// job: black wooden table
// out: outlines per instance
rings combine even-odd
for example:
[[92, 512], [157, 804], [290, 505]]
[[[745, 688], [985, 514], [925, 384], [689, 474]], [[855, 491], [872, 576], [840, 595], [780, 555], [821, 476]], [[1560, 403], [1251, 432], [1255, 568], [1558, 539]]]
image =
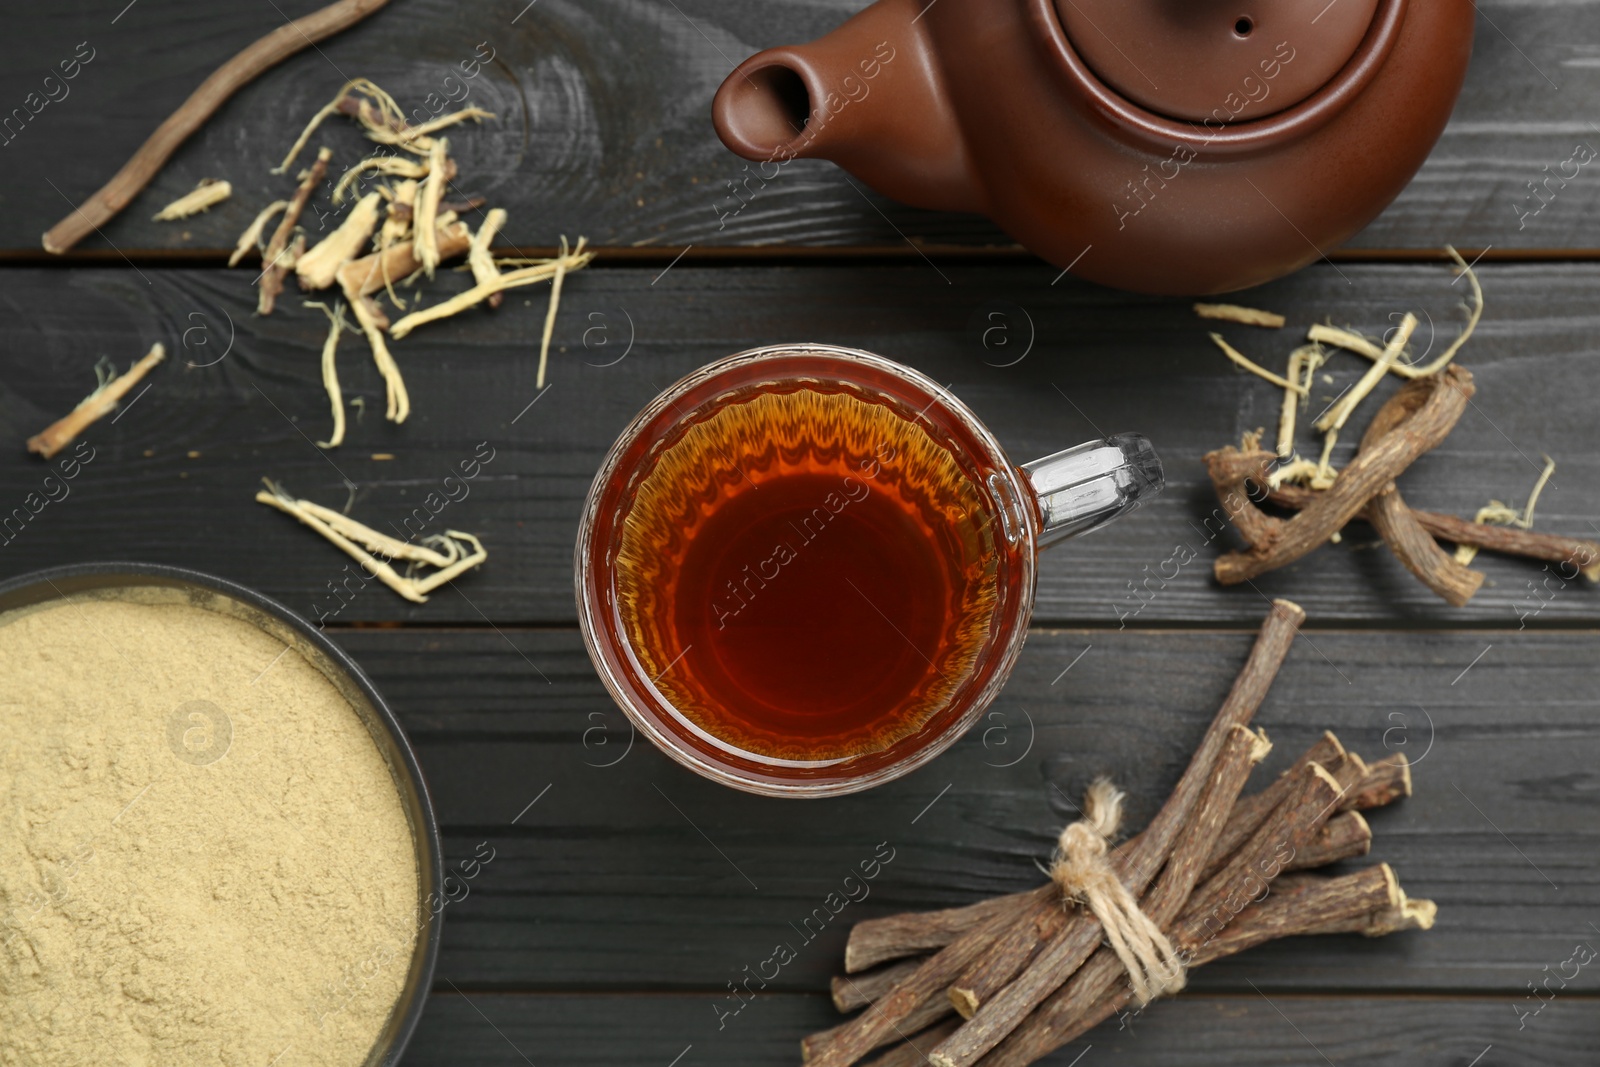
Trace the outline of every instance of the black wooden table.
[[[88, 55], [65, 97], [51, 102], [0, 145], [0, 367], [0, 512], [9, 515], [48, 473], [20, 444], [82, 397], [100, 355], [125, 365], [159, 339], [175, 354], [145, 395], [88, 434], [97, 456], [60, 499], [3, 538], [0, 576], [96, 557], [182, 563], [249, 584], [327, 624], [387, 694], [417, 746], [453, 861], [490, 841], [497, 856], [449, 912], [434, 992], [407, 1064], [795, 1064], [799, 1036], [837, 1021], [824, 992], [852, 920], [959, 903], [1032, 885], [1073, 795], [1093, 773], [1110, 772], [1136, 796], [1135, 824], [1165, 795], [1228, 686], [1271, 595], [1298, 600], [1310, 618], [1261, 714], [1280, 766], [1325, 727], [1368, 756], [1403, 750], [1415, 761], [1416, 796], [1373, 815], [1374, 854], [1441, 910], [1433, 932], [1277, 943], [1197, 971], [1188, 990], [1121, 1031], [1111, 1023], [1059, 1052], [1050, 1063], [1591, 1064], [1600, 1041], [1600, 971], [1586, 969], [1542, 1005], [1529, 995], [1583, 942], [1600, 945], [1600, 589], [1485, 553], [1486, 586], [1467, 609], [1450, 609], [1425, 591], [1359, 525], [1309, 559], [1241, 589], [1216, 586], [1202, 518], [1215, 507], [1198, 456], [1276, 418], [1280, 394], [1222, 360], [1182, 301], [1133, 296], [1061, 278], [978, 219], [915, 212], [864, 193], [829, 165], [797, 162], [734, 215], [728, 184], [742, 168], [711, 133], [708, 98], [733, 63], [758, 47], [817, 36], [860, 6], [859, 0], [396, 1], [368, 23], [276, 68], [225, 106], [124, 215], [63, 260], [39, 253], [37, 235], [101, 182], [220, 59], [314, 2], [101, 1], [37, 5], [11, 12], [0, 40], [0, 113], [21, 105], [60, 60]], [[1112, 530], [1050, 551], [1041, 567], [1036, 629], [990, 720], [930, 767], [864, 796], [802, 804], [735, 795], [683, 771], [631, 734], [591, 669], [576, 631], [570, 565], [579, 505], [606, 446], [643, 402], [696, 365], [762, 342], [846, 343], [905, 361], [952, 385], [1020, 460], [1105, 432], [1138, 429], [1156, 440], [1171, 478], [1161, 499]], [[1589, 165], [1539, 210], [1527, 187], [1600, 138], [1600, 3], [1482, 0], [1472, 69], [1452, 123], [1419, 176], [1387, 212], [1332, 259], [1239, 299], [1288, 314], [1292, 334], [1326, 315], [1376, 334], [1413, 309], [1442, 343], [1460, 327], [1462, 294], [1437, 250], [1448, 241], [1476, 260], [1489, 308], [1463, 356], [1481, 390], [1453, 435], [1404, 480], [1413, 505], [1469, 515], [1490, 497], [1520, 503], [1549, 453], [1560, 464], [1538, 507], [1539, 528], [1593, 537], [1600, 519], [1600, 174]], [[403, 428], [381, 421], [382, 386], [354, 340], [342, 360], [347, 394], [366, 400], [342, 450], [317, 450], [328, 416], [317, 364], [326, 322], [290, 299], [271, 318], [254, 317], [253, 269], [223, 269], [233, 239], [284, 183], [267, 174], [303, 121], [350, 76], [369, 76], [406, 103], [420, 102], [479, 48], [494, 50], [468, 97], [499, 119], [454, 138], [463, 188], [510, 210], [504, 243], [533, 251], [585, 233], [602, 255], [566, 285], [547, 396], [534, 388], [542, 290], [425, 329], [396, 345], [416, 406]], [[251, 498], [262, 475], [381, 527], [411, 514], [459, 463], [486, 448], [493, 457], [446, 518], [490, 547], [489, 564], [415, 607], [374, 585], [332, 611], [347, 559]], [[883, 841], [895, 856], [872, 888], [737, 1015], [718, 1019], [727, 991]], [[184, 224], [150, 222], [150, 214], [206, 176], [232, 180], [234, 199]], [[1151, 596], [1130, 596], [1182, 544], [1199, 554]], [[1287, 335], [1229, 331], [1258, 358], [1281, 363]], [[979, 339], [998, 308], [1013, 347], [1000, 352]], [[1332, 365], [1331, 396], [1364, 368], [1348, 355]], [[359, 140], [343, 129], [327, 136], [348, 164]]]

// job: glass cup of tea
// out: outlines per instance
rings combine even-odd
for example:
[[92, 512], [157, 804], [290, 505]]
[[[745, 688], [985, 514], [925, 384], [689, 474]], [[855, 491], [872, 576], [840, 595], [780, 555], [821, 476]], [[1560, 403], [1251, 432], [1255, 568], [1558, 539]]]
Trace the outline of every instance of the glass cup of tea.
[[815, 344], [763, 347], [720, 360], [685, 377], [650, 403], [623, 432], [599, 469], [582, 516], [574, 561], [581, 632], [600, 677], [637, 729], [676, 761], [715, 781], [757, 794], [815, 798], [856, 792], [907, 774], [948, 748], [979, 719], [1011, 673], [1024, 643], [1033, 604], [1037, 552], [1046, 545], [1106, 524], [1160, 491], [1163, 469], [1148, 441], [1130, 433], [1084, 444], [1018, 467], [963, 402], [923, 374], [868, 352]]

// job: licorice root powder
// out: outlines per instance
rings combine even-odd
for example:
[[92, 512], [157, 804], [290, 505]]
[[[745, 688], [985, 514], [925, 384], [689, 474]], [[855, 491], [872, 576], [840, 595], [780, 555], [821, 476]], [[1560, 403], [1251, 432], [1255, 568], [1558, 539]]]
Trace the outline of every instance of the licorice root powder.
[[302, 653], [247, 621], [240, 605], [216, 611], [176, 590], [139, 591], [113, 597], [81, 595], [0, 616], [0, 1064], [33, 1067], [224, 1065], [231, 1067], [359, 1066], [367, 1060], [402, 991], [419, 933], [417, 860], [407, 816], [388, 764], [350, 702]]

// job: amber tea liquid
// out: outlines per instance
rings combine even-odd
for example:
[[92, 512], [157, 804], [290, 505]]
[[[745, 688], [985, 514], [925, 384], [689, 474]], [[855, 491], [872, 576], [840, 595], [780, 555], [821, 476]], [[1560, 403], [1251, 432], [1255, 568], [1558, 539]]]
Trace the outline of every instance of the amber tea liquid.
[[676, 432], [626, 500], [611, 572], [622, 635], [652, 682], [700, 742], [775, 765], [817, 766], [882, 751], [918, 732], [968, 685], [995, 626], [1001, 531], [992, 503], [951, 441], [917, 413], [863, 391], [772, 384], [720, 399]]

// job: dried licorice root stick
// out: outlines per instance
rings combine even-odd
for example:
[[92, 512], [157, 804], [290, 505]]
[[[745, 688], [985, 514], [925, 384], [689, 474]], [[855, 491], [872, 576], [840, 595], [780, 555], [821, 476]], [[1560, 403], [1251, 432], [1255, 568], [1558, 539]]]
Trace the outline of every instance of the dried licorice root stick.
[[1051, 882], [1022, 894], [1020, 908], [998, 910], [982, 923], [964, 932], [926, 961], [922, 967], [873, 1004], [859, 1017], [829, 1030], [810, 1035], [802, 1041], [803, 1061], [811, 1067], [843, 1067], [854, 1063], [878, 1047], [934, 1023], [952, 1011], [945, 990], [983, 950], [1022, 913], [1042, 901], [1059, 899], [1059, 891]]
[[251, 248], [259, 247], [261, 237], [267, 224], [276, 213], [289, 207], [289, 200], [276, 200], [261, 210], [237, 240], [235, 248], [227, 262], [228, 267], [234, 267]]
[[1341, 431], [1354, 410], [1391, 368], [1408, 342], [1419, 321], [1413, 313], [1407, 312], [1372, 367], [1333, 405], [1314, 421], [1314, 427], [1326, 433]]
[[187, 218], [195, 214], [207, 211], [211, 207], [228, 199], [232, 194], [232, 184], [224, 180], [203, 179], [193, 190], [169, 203], [152, 217], [152, 221], [173, 221]]
[[[1216, 939], [1277, 874], [1297, 846], [1303, 846], [1328, 817], [1342, 792], [1337, 782], [1320, 765], [1311, 764], [1295, 775], [1291, 792], [1227, 867], [1193, 894], [1182, 908], [1182, 917], [1171, 923], [1168, 932], [1193, 967], [1198, 949]], [[1096, 1008], [1123, 970], [1115, 955], [1103, 949], [1033, 1015], [1011, 1031], [1007, 1040], [995, 1049], [996, 1056], [983, 1062], [1027, 1063], [1093, 1025]], [[1127, 987], [1117, 994], [1126, 1004], [1132, 995]], [[933, 1060], [937, 1067], [951, 1067], [936, 1054]]]
[[[1042, 999], [1090, 954], [1099, 936], [1099, 924], [1091, 920], [1058, 925], [1055, 918], [1064, 915], [1054, 885], [1047, 885], [1000, 901], [981, 924], [959, 935], [915, 973], [855, 1020], [807, 1038], [801, 1046], [807, 1063], [843, 1067], [912, 1028], [911, 1019], [924, 1026], [951, 1010], [945, 988], [960, 978], [968, 988], [985, 988], [970, 967], [993, 943], [1007, 939], [998, 951], [1004, 959], [990, 973], [1002, 973], [1001, 985], [1026, 963], [1044, 937], [1010, 936], [1025, 920], [1045, 923], [1043, 932], [1054, 933], [1026, 973], [1032, 976], [1020, 997], [1001, 1010], [1018, 1011], [1023, 998]], [[1305, 617], [1303, 610], [1289, 601], [1278, 600], [1265, 620], [1248, 659], [1179, 784], [1145, 832], [1119, 852], [1132, 889], [1141, 893], [1164, 861], [1189, 811], [1196, 803], [1233, 725], [1246, 724], [1263, 699]]]
[[864, 974], [836, 976], [831, 980], [830, 989], [834, 1006], [842, 1013], [848, 1013], [864, 1007], [887, 993], [916, 971], [926, 961], [921, 956], [892, 963]]
[[1452, 606], [1461, 607], [1468, 603], [1485, 581], [1484, 573], [1470, 569], [1442, 549], [1405, 504], [1397, 488], [1392, 486], [1371, 498], [1365, 513], [1374, 528], [1396, 557], [1417, 579]]
[[[846, 952], [846, 971], [860, 971], [885, 961], [936, 950], [1002, 911], [1016, 915], [1037, 890], [983, 900], [966, 906], [929, 912], [910, 912], [864, 921], [852, 930]], [[1202, 879], [1208, 879], [1222, 868], [1286, 794], [1296, 772], [1312, 761], [1331, 766], [1347, 757], [1345, 751], [1332, 734], [1327, 732], [1291, 767], [1263, 791], [1239, 799], [1208, 860]], [[1383, 806], [1412, 793], [1407, 757], [1397, 753], [1368, 765], [1365, 774], [1351, 786], [1338, 808], [1345, 814]], [[1344, 852], [1361, 833], [1354, 823], [1338, 826], [1343, 815], [1330, 819], [1322, 837], [1306, 850], [1306, 866], [1315, 866], [1319, 854], [1324, 862], [1359, 854], [1360, 850]]]
[[[1165, 866], [1159, 881], [1139, 905], [1147, 918], [1159, 928], [1164, 926], [1179, 912], [1200, 874], [1201, 865], [1226, 821], [1252, 768], [1271, 750], [1265, 736], [1242, 726], [1233, 726], [1201, 800]], [[976, 1028], [964, 1027], [930, 1057], [935, 1067], [950, 1067], [958, 1063], [972, 1063], [1004, 1036], [974, 1032]], [[958, 984], [950, 989], [950, 999], [962, 1016], [972, 1020], [982, 1001], [973, 991]], [[1175, 991], [1182, 983], [1182, 975], [1169, 973], [1151, 976], [1163, 987]], [[1128, 962], [1113, 952], [1113, 957], [1126, 966]]]
[[[1132, 895], [1139, 896], [1167, 859], [1204, 788], [1233, 726], [1245, 724], [1254, 713], [1283, 660], [1304, 613], [1289, 601], [1276, 601], [1249, 659], [1172, 794], [1144, 832], [1121, 848], [1116, 857], [1119, 875]], [[1041, 998], [1051, 990], [1043, 987], [1053, 980], [1060, 982], [1088, 956], [1099, 937], [1099, 926], [1089, 917], [1063, 909], [1056, 900], [1048, 898], [1011, 925], [959, 976], [955, 1006], [976, 1012], [1004, 989], [998, 1007], [990, 1009], [989, 1018], [1006, 1018], [1022, 1010], [1027, 997]], [[1018, 973], [1031, 973], [1026, 984], [1010, 988]]]
[[[1458, 516], [1415, 509], [1409, 509], [1422, 527], [1434, 538], [1459, 545], [1464, 544], [1500, 553], [1566, 564], [1578, 569], [1588, 580], [1600, 582], [1600, 543], [1583, 539], [1498, 525], [1477, 523]], [[1213, 469], [1214, 478], [1233, 487], [1248, 479], [1270, 487], [1266, 497], [1269, 503], [1292, 510], [1304, 510], [1320, 496], [1322, 491], [1294, 485], [1270, 486], [1269, 474], [1274, 455], [1264, 451], [1219, 453]], [[1354, 517], [1370, 521], [1365, 509]]]
[[[497, 207], [488, 211], [471, 241], [468, 253], [468, 264], [477, 285], [484, 285], [495, 280], [501, 272], [494, 261], [491, 250], [494, 239], [509, 217], [505, 210]], [[490, 308], [498, 308], [503, 301], [504, 291], [491, 293], [485, 301]]]
[[359, 255], [379, 223], [381, 196], [374, 192], [365, 195], [351, 210], [340, 225], [330, 234], [299, 258], [294, 268], [303, 290], [320, 290], [332, 285], [340, 268]]
[[[1311, 757], [1331, 757], [1335, 763], [1346, 763], [1340, 782], [1350, 780], [1333, 816], [1285, 865], [1285, 870], [1303, 870], [1366, 854], [1371, 847], [1371, 828], [1357, 809], [1375, 808], [1411, 794], [1410, 766], [1401, 754], [1368, 766], [1353, 756], [1348, 758], [1332, 734], [1326, 734], [1264, 792], [1241, 799], [1227, 817], [1227, 832], [1217, 835], [1207, 830], [1202, 836], [1214, 842], [1199, 881], [1210, 881], [1227, 863], [1304, 774]], [[852, 1011], [885, 994], [920, 964], [920, 960], [906, 960], [877, 969], [856, 979], [841, 977], [834, 978], [834, 1002], [840, 1011]], [[969, 921], [961, 913], [977, 907], [924, 913], [938, 920], [941, 936], [951, 940], [960, 921]], [[1261, 800], [1269, 801], [1260, 814], [1249, 813], [1244, 836], [1229, 840], [1243, 808], [1259, 808]], [[950, 1001], [961, 1010], [963, 1005], [963, 982], [950, 986]], [[910, 920], [918, 913], [871, 921]], [[909, 928], [909, 935], [921, 940], [924, 932]], [[1175, 852], [1168, 870], [1180, 862]], [[992, 905], [1006, 896], [985, 903]], [[1156, 901], [1148, 907], [1161, 907]]]
[[1213, 332], [1209, 336], [1218, 347], [1232, 362], [1251, 373], [1298, 396], [1306, 396], [1309, 391], [1307, 386], [1287, 379], [1256, 364], [1230, 345], [1220, 334]]
[[[1241, 725], [1230, 726], [1222, 751], [1208, 777], [1203, 794], [1166, 861], [1160, 881], [1147, 895], [1142, 908], [1158, 926], [1174, 916], [1194, 883], [1252, 768], [1271, 750], [1264, 737]], [[1004, 984], [993, 985], [993, 971], [980, 968], [970, 972], [948, 990], [951, 1003], [964, 1018], [973, 1019], [980, 1009]], [[980, 1045], [983, 1039], [964, 1030], [954, 1040], [958, 1048], [965, 1044]], [[945, 1062], [935, 1055], [936, 1065]]]
[[[1260, 794], [1245, 798], [1236, 808], [1229, 829], [1209, 858], [1202, 879], [1208, 881], [1231, 862], [1241, 846], [1252, 837], [1271, 814], [1279, 809], [1292, 789], [1296, 788], [1307, 768], [1312, 765], [1320, 766], [1333, 776], [1343, 790], [1349, 791], [1365, 778], [1368, 768], [1358, 755], [1346, 751], [1333, 739], [1338, 752], [1326, 758], [1315, 758], [1311, 753], [1326, 753], [1331, 733], [1318, 742], [1281, 777]], [[1252, 827], [1242, 840], [1237, 839], [1238, 828], [1247, 823]], [[1336, 849], [1337, 845], [1318, 845], [1312, 852]], [[1351, 827], [1341, 827], [1341, 832], [1347, 835], [1360, 832]], [[1346, 807], [1342, 796], [1338, 807]], [[1304, 861], [1296, 866], [1307, 866]]]
[[859, 922], [852, 928], [846, 945], [844, 967], [847, 974], [854, 974], [886, 961], [943, 948], [958, 937], [999, 914], [1013, 914], [1035, 895], [1036, 889], [1005, 896], [985, 899], [970, 905], [927, 912], [909, 912]]
[[[556, 271], [552, 283], [552, 289], [543, 330], [536, 374], [536, 387], [542, 389], [545, 384], [550, 346], [568, 264], [575, 258], [580, 258], [587, 239], [580, 235], [575, 252], [569, 256], [567, 239], [562, 235], [560, 246], [560, 254], [556, 261]], [[583, 260], [577, 264], [580, 269], [588, 260]]]
[[399, 367], [388, 348], [382, 327], [383, 316], [372, 297], [352, 293], [347, 287], [345, 293], [351, 304], [351, 311], [367, 340], [376, 366], [386, 385], [386, 419], [396, 423], [403, 423], [408, 418], [410, 409], [409, 394]]
[[271, 67], [307, 47], [362, 20], [385, 5], [388, 0], [343, 0], [279, 27], [251, 44], [217, 69], [152, 134], [111, 180], [41, 238], [45, 251], [60, 255], [117, 214], [148, 184], [176, 149], [240, 88]]
[[[1407, 901], [1387, 863], [1336, 878], [1287, 879], [1264, 900], [1243, 910], [1228, 927], [1195, 950], [1189, 966], [1199, 966], [1281, 937], [1348, 932], [1380, 934], [1430, 926], [1432, 909], [1427, 901]], [[1091, 1008], [1074, 1019], [1055, 1013], [1056, 999], [1031, 1016], [983, 1061], [984, 1067], [1023, 1067], [1089, 1031], [1125, 1007], [1131, 1001], [1131, 991], [1124, 986], [1107, 991]]]
[[[1400, 887], [1387, 863], [1378, 866], [1386, 874], [1391, 885], [1390, 898], [1381, 908], [1358, 916], [1329, 915], [1317, 917], [1321, 921], [1313, 921], [1313, 917], [1303, 917], [1304, 927], [1301, 932], [1309, 934], [1328, 934], [1351, 933], [1373, 938], [1411, 929], [1426, 930], [1433, 928], [1437, 915], [1437, 904], [1431, 900], [1409, 898]], [[1318, 876], [1290, 875], [1285, 878], [1283, 892], [1290, 893], [1299, 891], [1300, 886], [1308, 884], [1313, 886], [1329, 880]], [[1259, 944], [1261, 939], [1247, 941], [1243, 947]], [[1239, 931], [1242, 936], [1255, 936], [1252, 931]]]
[[1207, 879], [1220, 870], [1230, 856], [1251, 837], [1260, 825], [1282, 801], [1292, 787], [1297, 775], [1309, 763], [1315, 762], [1327, 767], [1346, 758], [1346, 750], [1330, 730], [1325, 732], [1284, 772], [1260, 792], [1239, 798], [1227, 824], [1219, 836], [1203, 877]]
[[1341, 860], [1366, 855], [1370, 850], [1372, 842], [1372, 830], [1366, 819], [1357, 811], [1339, 812], [1329, 819], [1316, 836], [1287, 866], [1287, 870], [1301, 870], [1326, 866]]
[[419, 260], [426, 275], [431, 279], [441, 258], [434, 242], [438, 212], [448, 178], [446, 174], [448, 139], [442, 138], [431, 142], [428, 152], [428, 171], [419, 188], [414, 209], [414, 240]]
[[[1172, 794], [1142, 835], [1118, 853], [1123, 881], [1132, 895], [1139, 896], [1171, 853], [1181, 828], [1188, 822], [1234, 726], [1246, 724], [1260, 704], [1277, 673], [1305, 615], [1299, 606], [1285, 600], [1275, 600], [1245, 665]], [[1034, 954], [1023, 935], [1024, 955], [1010, 954], [977, 985], [972, 969], [963, 973], [967, 988], [997, 989], [962, 1030], [969, 1035], [962, 1043], [981, 1044], [991, 1035], [1003, 1036], [1017, 1025], [1032, 1009], [1062, 985], [1094, 950], [1100, 938], [1100, 925], [1095, 921], [1085, 919], [1060, 926]], [[996, 941], [1003, 950], [1015, 948], [1015, 940]], [[1061, 913], [1058, 907], [1044, 915]]]
[[[1471, 373], [1454, 364], [1439, 376], [1410, 383], [1385, 404], [1406, 406], [1421, 398], [1413, 413], [1369, 448], [1363, 448], [1341, 473], [1332, 488], [1324, 491], [1301, 513], [1279, 525], [1276, 536], [1244, 552], [1234, 551], [1217, 558], [1213, 572], [1222, 584], [1237, 584], [1301, 558], [1324, 543], [1367, 505], [1368, 501], [1421, 455], [1441, 442], [1457, 421], [1474, 391]], [[1273, 523], [1247, 497], [1228, 509]], [[1206, 460], [1215, 480], [1218, 463], [1237, 451], [1231, 448], [1208, 454]], [[1219, 495], [1234, 493], [1234, 485], [1228, 481], [1217, 481]]]
[[1412, 780], [1408, 758], [1402, 753], [1395, 753], [1390, 756], [1367, 765], [1367, 775], [1352, 787], [1346, 797], [1343, 806], [1344, 810], [1365, 810], [1386, 805], [1402, 797], [1409, 797], [1412, 793]]
[[275, 508], [291, 515], [318, 533], [359, 563], [370, 573], [402, 597], [415, 603], [423, 603], [426, 599], [391, 567], [308, 511], [279, 487], [268, 481], [268, 489], [257, 492], [255, 498], [258, 502]]
[[1290, 794], [1222, 870], [1194, 892], [1183, 908], [1183, 915], [1174, 928], [1174, 939], [1191, 950], [1227, 926], [1235, 915], [1293, 861], [1294, 857], [1308, 846], [1335, 811], [1346, 790], [1339, 781], [1319, 764], [1312, 763], [1298, 774]]
[[881, 1055], [865, 1063], [862, 1067], [925, 1067], [929, 1053], [957, 1029], [960, 1019], [947, 1019], [912, 1036]]
[[[1425, 365], [1395, 363], [1389, 369], [1404, 378], [1417, 379], [1431, 377], [1452, 361], [1474, 332], [1481, 319], [1484, 308], [1483, 291], [1475, 273], [1459, 252], [1452, 246], [1446, 245], [1445, 250], [1456, 265], [1458, 277], [1465, 274], [1472, 292], [1472, 302], [1468, 310], [1468, 319], [1462, 331], [1436, 359]], [[1383, 357], [1383, 348], [1355, 332], [1317, 323], [1308, 330], [1308, 340], [1337, 347], [1377, 360]]]
[[1600, 543], [1584, 539], [1533, 531], [1525, 528], [1482, 523], [1452, 515], [1413, 510], [1413, 514], [1428, 533], [1437, 539], [1495, 552], [1554, 562], [1573, 569], [1573, 573], [1558, 575], [1564, 578], [1573, 578], [1580, 574], [1591, 582], [1600, 582]]
[[[1403, 565], [1434, 592], [1453, 606], [1464, 606], [1482, 585], [1485, 577], [1443, 551], [1406, 506], [1397, 488], [1392, 483], [1367, 502], [1366, 514], [1373, 527]], [[1408, 387], [1380, 409], [1364, 433], [1360, 445], [1362, 450], [1375, 446], [1382, 437], [1400, 426], [1420, 408], [1426, 398], [1422, 390]]]

